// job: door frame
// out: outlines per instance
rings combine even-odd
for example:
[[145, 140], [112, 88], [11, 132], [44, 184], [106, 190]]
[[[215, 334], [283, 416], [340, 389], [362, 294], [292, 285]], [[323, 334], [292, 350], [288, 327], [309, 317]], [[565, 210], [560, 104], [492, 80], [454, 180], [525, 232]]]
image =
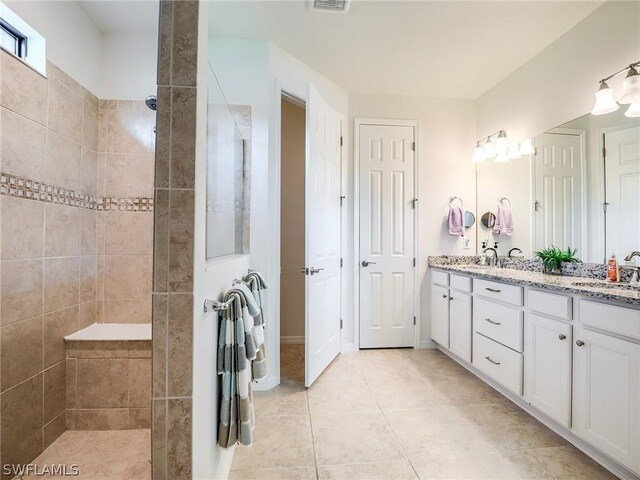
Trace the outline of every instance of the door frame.
[[[375, 118], [364, 117], [354, 117], [354, 201], [353, 205], [354, 211], [354, 264], [354, 341], [356, 350], [360, 349], [360, 210], [360, 189], [359, 180], [360, 168], [359, 153], [360, 127], [364, 125], [385, 126], [395, 126], [412, 127], [414, 132], [415, 149], [414, 154], [414, 188], [415, 198], [419, 200], [420, 196], [419, 187], [419, 140], [419, 120], [407, 119]], [[419, 237], [420, 217], [420, 201], [416, 201], [415, 205], [414, 224], [414, 253], [416, 260], [416, 265], [414, 269], [413, 287], [414, 291], [414, 314], [416, 321], [414, 328], [414, 335], [413, 348], [420, 348], [420, 336], [422, 319], [420, 313], [419, 267], [420, 251]]]

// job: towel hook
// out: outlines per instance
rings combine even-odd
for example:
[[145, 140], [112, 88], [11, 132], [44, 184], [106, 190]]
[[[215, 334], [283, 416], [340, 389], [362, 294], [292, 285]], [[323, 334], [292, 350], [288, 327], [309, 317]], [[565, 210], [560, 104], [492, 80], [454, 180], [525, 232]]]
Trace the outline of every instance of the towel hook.
[[508, 207], [511, 207], [511, 203], [509, 199], [506, 197], [502, 197], [498, 199], [498, 201], [499, 205], [504, 206], [504, 203], [505, 201], [508, 202]]
[[460, 201], [460, 207], [463, 207], [463, 202], [461, 198], [456, 196], [452, 196], [451, 198], [450, 196], [449, 205], [451, 207], [453, 207], [453, 203], [456, 199]]

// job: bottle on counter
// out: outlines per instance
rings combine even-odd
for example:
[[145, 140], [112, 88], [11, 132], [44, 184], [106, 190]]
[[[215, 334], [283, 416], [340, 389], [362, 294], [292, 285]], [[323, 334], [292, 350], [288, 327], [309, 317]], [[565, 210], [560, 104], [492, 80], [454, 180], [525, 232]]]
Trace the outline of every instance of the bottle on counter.
[[610, 282], [618, 282], [620, 277], [619, 272], [619, 265], [614, 252], [613, 252], [608, 260], [607, 265], [607, 280]]

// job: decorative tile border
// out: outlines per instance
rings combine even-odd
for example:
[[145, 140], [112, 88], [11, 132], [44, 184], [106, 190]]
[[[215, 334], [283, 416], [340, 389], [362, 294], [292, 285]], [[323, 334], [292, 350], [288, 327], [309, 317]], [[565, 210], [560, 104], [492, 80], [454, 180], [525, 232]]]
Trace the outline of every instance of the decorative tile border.
[[98, 197], [82, 194], [73, 190], [51, 185], [41, 182], [27, 179], [0, 171], [0, 195], [4, 195], [21, 198], [65, 205], [99, 211], [154, 211], [154, 197]]

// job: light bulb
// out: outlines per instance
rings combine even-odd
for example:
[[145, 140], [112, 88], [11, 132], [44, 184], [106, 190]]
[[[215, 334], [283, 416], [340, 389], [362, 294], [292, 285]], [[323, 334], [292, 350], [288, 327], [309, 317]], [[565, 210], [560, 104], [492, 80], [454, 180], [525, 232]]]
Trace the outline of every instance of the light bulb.
[[637, 100], [631, 104], [625, 113], [626, 118], [627, 117], [634, 118], [640, 117], [640, 100]]
[[614, 97], [613, 90], [609, 87], [605, 81], [602, 81], [599, 90], [595, 93], [596, 100], [595, 104], [591, 113], [593, 115], [600, 115], [610, 113], [617, 110], [619, 106], [616, 102]]
[[623, 81], [623, 93], [617, 103], [624, 104], [630, 104], [640, 100], [640, 75], [634, 67], [630, 67], [626, 77]]
[[520, 143], [519, 152], [520, 155], [529, 155], [534, 154], [534, 150], [531, 139], [525, 139]]
[[507, 147], [506, 133], [504, 130], [500, 130], [496, 139], [495, 144], [495, 152], [499, 154], [507, 151], [508, 145]]
[[514, 147], [509, 147], [507, 153], [509, 160], [522, 158], [518, 148]]
[[480, 144], [480, 142], [477, 142], [477, 144], [474, 150], [473, 161], [474, 162], [481, 162], [481, 161], [485, 160], [484, 152], [483, 148]]
[[485, 158], [491, 158], [495, 157], [496, 153], [495, 152], [494, 145], [490, 138], [488, 138], [484, 146], [483, 152]]
[[509, 162], [509, 157], [506, 150], [497, 154], [495, 161], [497, 163], [504, 163]]

